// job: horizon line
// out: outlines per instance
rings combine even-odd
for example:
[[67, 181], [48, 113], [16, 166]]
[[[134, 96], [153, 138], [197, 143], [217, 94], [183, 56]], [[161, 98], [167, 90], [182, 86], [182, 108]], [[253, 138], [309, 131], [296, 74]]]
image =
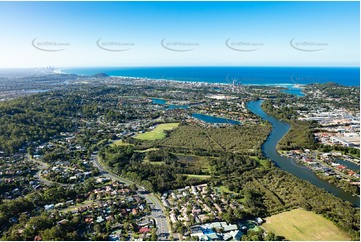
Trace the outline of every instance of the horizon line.
[[168, 66], [158, 65], [154, 66], [150, 65], [145, 65], [123, 66], [116, 66], [111, 65], [107, 66], [75, 66], [57, 67], [51, 66], [29, 67], [0, 67], [0, 70], [9, 69], [35, 69], [48, 68], [52, 68], [56, 70], [68, 69], [77, 68], [161, 68], [175, 68], [180, 67], [178, 68], [187, 67], [241, 67], [255, 67], [255, 68], [259, 67], [280, 68], [360, 68], [360, 66], [344, 66], [340, 65], [320, 66], [309, 66], [303, 65], [299, 66], [281, 65], [258, 65], [260, 66], [254, 65], [176, 65]]

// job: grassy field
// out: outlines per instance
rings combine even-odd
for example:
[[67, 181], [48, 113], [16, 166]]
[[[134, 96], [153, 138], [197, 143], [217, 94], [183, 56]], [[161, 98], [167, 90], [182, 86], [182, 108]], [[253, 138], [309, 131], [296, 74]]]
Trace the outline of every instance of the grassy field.
[[149, 149], [141, 150], [134, 150], [135, 152], [142, 153], [146, 153], [146, 152], [159, 150], [159, 148], [147, 148]]
[[164, 165], [165, 163], [161, 161], [148, 161], [150, 164], [155, 165]]
[[132, 145], [134, 144], [131, 144], [124, 142], [121, 140], [118, 140], [114, 141], [111, 145], [123, 146]]
[[161, 139], [165, 138], [165, 135], [164, 130], [170, 130], [174, 128], [178, 127], [179, 123], [168, 123], [164, 124], [161, 124], [157, 126], [154, 130], [148, 132], [142, 133], [144, 134], [139, 134], [135, 137], [136, 139], [145, 140], [154, 140]]
[[162, 161], [150, 161], [148, 157], [146, 155], [143, 160], [143, 163], [148, 163], [154, 165], [163, 165], [166, 164]]
[[267, 231], [271, 231], [280, 236], [284, 236], [287, 240], [310, 241], [315, 241], [319, 240], [324, 241], [339, 241], [352, 240], [349, 236], [330, 221], [324, 218], [320, 215], [307, 211], [303, 209], [297, 209], [279, 214], [266, 218], [266, 222], [262, 225]]
[[216, 189], [220, 192], [231, 194], [238, 194], [235, 192], [231, 191], [227, 188], [224, 186], [220, 186], [217, 188]]
[[189, 174], [185, 174], [183, 174], [188, 176], [186, 177], [194, 178], [202, 180], [205, 180], [211, 178], [211, 176], [209, 175], [199, 175]]
[[207, 157], [198, 156], [192, 155], [181, 154], [177, 154], [178, 162], [184, 167], [190, 170], [199, 170], [203, 172], [204, 173], [209, 174], [209, 168], [210, 170], [209, 162], [207, 158]]
[[269, 161], [265, 159], [260, 159], [256, 156], [249, 156], [252, 158], [258, 161], [263, 168], [269, 168], [270, 166]]

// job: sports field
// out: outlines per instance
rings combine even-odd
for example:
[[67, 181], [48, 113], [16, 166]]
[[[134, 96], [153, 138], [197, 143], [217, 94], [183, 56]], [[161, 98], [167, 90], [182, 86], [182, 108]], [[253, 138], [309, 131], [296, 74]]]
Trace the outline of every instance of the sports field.
[[154, 130], [148, 132], [142, 133], [144, 134], [139, 134], [135, 137], [136, 139], [145, 140], [154, 140], [161, 139], [165, 138], [165, 135], [164, 130], [170, 130], [174, 128], [178, 127], [179, 123], [168, 123], [164, 124], [161, 124], [157, 126]]
[[287, 240], [308, 241], [315, 241], [319, 240], [324, 241], [339, 241], [352, 240], [349, 236], [330, 221], [321, 216], [303, 209], [296, 209], [289, 211], [266, 218], [266, 222], [262, 225], [267, 231], [271, 231], [280, 236], [284, 236]]

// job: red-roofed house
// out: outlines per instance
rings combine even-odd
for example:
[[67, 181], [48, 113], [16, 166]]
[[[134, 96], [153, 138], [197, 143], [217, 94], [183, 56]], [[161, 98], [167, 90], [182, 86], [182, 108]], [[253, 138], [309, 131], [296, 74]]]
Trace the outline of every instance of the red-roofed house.
[[151, 230], [150, 229], [146, 227], [142, 227], [141, 229], [140, 227], [139, 233], [149, 233]]

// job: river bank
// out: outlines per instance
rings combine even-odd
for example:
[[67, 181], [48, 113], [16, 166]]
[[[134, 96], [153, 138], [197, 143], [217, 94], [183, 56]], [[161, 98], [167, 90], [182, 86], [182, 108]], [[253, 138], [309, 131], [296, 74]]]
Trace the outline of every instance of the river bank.
[[[280, 151], [281, 155], [289, 158], [295, 161], [304, 165], [314, 172], [318, 177], [329, 182], [329, 183], [333, 184], [347, 192], [349, 192], [357, 196], [359, 192], [357, 185], [359, 185], [359, 169], [352, 170], [347, 167], [351, 165], [356, 166], [355, 164], [348, 162], [344, 161], [344, 165], [340, 165], [341, 161], [334, 157], [335, 153], [323, 153], [316, 150], [304, 149], [297, 150], [288, 150]], [[339, 163], [336, 161], [337, 159]]]
[[291, 128], [290, 124], [284, 121], [281, 121], [272, 116], [271, 116], [264, 112], [261, 106], [263, 101], [259, 100], [257, 101], [252, 101], [247, 104], [247, 108], [253, 113], [259, 116], [263, 119], [271, 123], [273, 129], [272, 130], [266, 141], [262, 146], [262, 151], [265, 157], [270, 159], [280, 168], [294, 175], [299, 178], [310, 182], [318, 187], [322, 188], [336, 196], [342, 199], [350, 202], [355, 205], [359, 207], [360, 206], [360, 202], [359, 198], [350, 193], [346, 192], [339, 188], [335, 186], [320, 178], [305, 166], [287, 157], [284, 157], [279, 154], [276, 147], [278, 143], [287, 133]]

